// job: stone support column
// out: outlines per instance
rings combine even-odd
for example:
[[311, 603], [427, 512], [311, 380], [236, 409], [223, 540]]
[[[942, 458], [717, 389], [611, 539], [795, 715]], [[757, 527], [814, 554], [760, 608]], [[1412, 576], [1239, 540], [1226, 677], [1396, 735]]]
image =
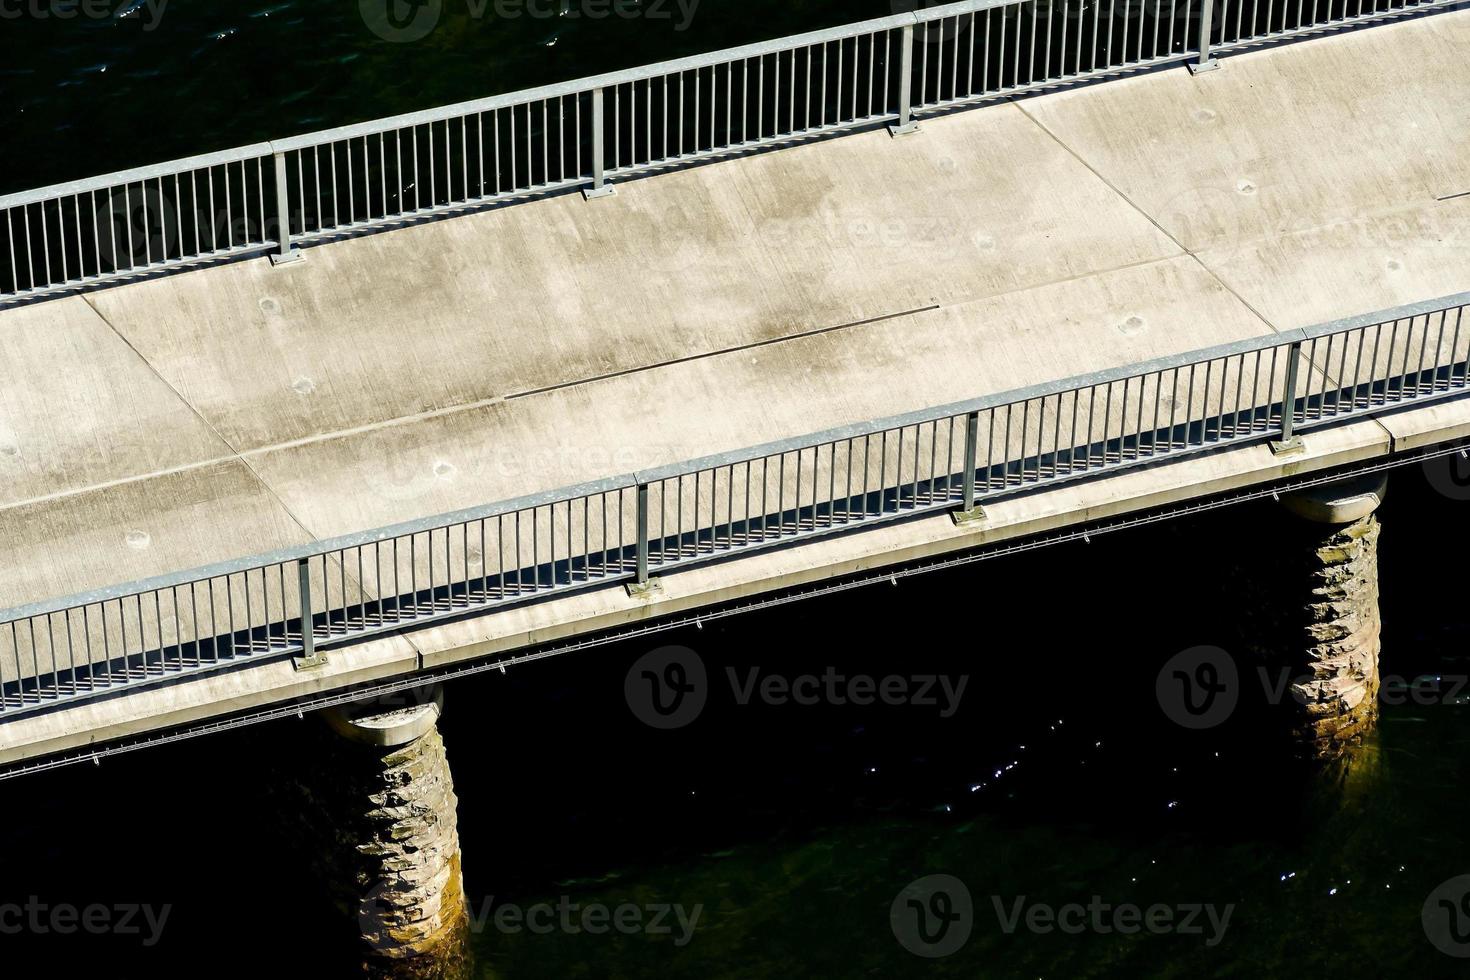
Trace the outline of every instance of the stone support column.
[[1385, 493], [1386, 476], [1372, 474], [1288, 494], [1281, 499], [1288, 510], [1312, 523], [1304, 526], [1304, 554], [1286, 557], [1288, 575], [1297, 579], [1298, 593], [1280, 597], [1289, 607], [1282, 641], [1295, 647], [1279, 650], [1278, 662], [1292, 670], [1290, 709], [1296, 713], [1292, 728], [1304, 753], [1318, 760], [1335, 759], [1374, 728], [1378, 718], [1380, 631], [1377, 549], [1380, 527], [1375, 512]]
[[386, 978], [456, 978], [468, 975], [468, 922], [461, 870], [455, 795], [444, 747], [436, 723], [442, 709], [442, 688], [411, 692], [410, 704], [359, 703], [323, 711], [328, 725], [341, 736], [319, 778], [330, 783], [315, 790], [329, 813], [332, 852], [328, 864], [337, 870], [339, 891], [344, 885], [355, 893], [365, 975]]

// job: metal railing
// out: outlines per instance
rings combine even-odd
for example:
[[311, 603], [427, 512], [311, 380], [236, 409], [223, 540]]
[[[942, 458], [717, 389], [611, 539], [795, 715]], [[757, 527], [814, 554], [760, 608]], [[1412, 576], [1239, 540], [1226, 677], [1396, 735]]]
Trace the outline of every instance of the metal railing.
[[608, 180], [884, 121], [903, 133], [926, 113], [1170, 62], [1193, 61], [1197, 69], [1211, 67], [1213, 53], [1343, 26], [1464, 4], [1462, 0], [1063, 0], [967, 0], [880, 19], [9, 195], [0, 198], [0, 303], [241, 255], [269, 252], [290, 260], [297, 245], [537, 193], [582, 186], [591, 197], [609, 191]]
[[260, 144], [0, 197], [0, 300], [40, 295], [60, 289], [121, 279], [210, 259], [258, 252], [275, 241], [272, 222], [276, 211], [269, 144]]
[[946, 509], [967, 509], [1005, 495], [1236, 444], [1274, 440], [1287, 445], [1300, 431], [1403, 404], [1463, 394], [1470, 357], [1470, 292], [1441, 299], [1076, 377], [586, 484], [0, 612], [0, 717], [226, 665], [293, 655], [301, 667], [316, 663], [324, 647], [394, 629], [617, 582], [647, 582], [654, 573]]

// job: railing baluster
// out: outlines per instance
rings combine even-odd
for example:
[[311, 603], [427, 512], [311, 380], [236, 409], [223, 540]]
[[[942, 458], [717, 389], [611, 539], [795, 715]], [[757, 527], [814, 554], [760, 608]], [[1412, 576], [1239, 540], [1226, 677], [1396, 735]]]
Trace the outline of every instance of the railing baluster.
[[[649, 522], [648, 518], [649, 484], [641, 481], [637, 484], [636, 495], [636, 575], [635, 582], [628, 585], [629, 594], [635, 596], [649, 593], [657, 589], [657, 583], [649, 580]], [[661, 551], [661, 564], [663, 559]]]
[[912, 80], [914, 43], [914, 27], [910, 24], [902, 27], [900, 47], [899, 108], [897, 122], [888, 127], [892, 136], [896, 137], [916, 132], [919, 124], [912, 118]]
[[955, 524], [965, 524], [974, 523], [984, 519], [984, 510], [975, 504], [979, 419], [979, 411], [972, 411], [966, 415], [964, 454], [964, 471], [962, 475], [963, 503], [961, 510], [954, 513]]
[[276, 195], [276, 216], [278, 224], [277, 250], [271, 257], [272, 263], [278, 265], [294, 262], [301, 258], [300, 251], [291, 245], [290, 228], [290, 199], [285, 154], [280, 151], [273, 152]]
[[[311, 601], [311, 584], [309, 562], [309, 558], [300, 558], [298, 562], [298, 583], [302, 644], [301, 656], [293, 659], [293, 664], [297, 670], [320, 666], [326, 663], [326, 656], [315, 649], [314, 625]], [[326, 572], [326, 556], [322, 555], [324, 592], [327, 579]]]
[[604, 89], [599, 87], [592, 90], [591, 97], [591, 128], [590, 147], [593, 174], [591, 187], [583, 190], [584, 198], [590, 200], [615, 194], [615, 187], [605, 183]]
[[1269, 444], [1272, 452], [1279, 455], [1300, 451], [1303, 447], [1301, 439], [1294, 434], [1295, 401], [1302, 342], [1298, 341], [1291, 343], [1288, 353], [1281, 414], [1282, 430], [1282, 438]]
[[1217, 0], [1200, 0], [1200, 29], [1198, 39], [1198, 59], [1187, 66], [1193, 75], [1219, 69], [1219, 62], [1211, 55], [1214, 5]]

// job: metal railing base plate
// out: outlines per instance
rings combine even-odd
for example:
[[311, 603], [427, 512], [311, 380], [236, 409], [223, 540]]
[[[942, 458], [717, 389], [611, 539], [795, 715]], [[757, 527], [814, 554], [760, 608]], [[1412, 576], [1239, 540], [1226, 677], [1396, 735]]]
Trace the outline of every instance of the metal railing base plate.
[[289, 252], [283, 255], [279, 253], [271, 253], [270, 260], [272, 266], [289, 265], [304, 261], [305, 257], [303, 252], [293, 247]]
[[1220, 63], [1218, 59], [1211, 57], [1205, 63], [1191, 62], [1187, 63], [1187, 68], [1192, 75], [1211, 72], [1220, 68]]
[[955, 525], [959, 527], [970, 527], [982, 524], [989, 518], [983, 507], [976, 506], [968, 510], [960, 510], [951, 512], [951, 516]]
[[1301, 438], [1293, 436], [1286, 439], [1269, 441], [1268, 445], [1273, 455], [1280, 456], [1295, 455], [1305, 451], [1305, 445]]
[[643, 583], [633, 582], [626, 583], [626, 590], [629, 597], [637, 599], [651, 599], [663, 593], [661, 580], [656, 578]]
[[293, 667], [298, 671], [306, 670], [321, 667], [326, 665], [328, 661], [328, 657], [326, 653], [316, 652], [311, 655], [303, 657], [295, 657], [292, 659]]
[[894, 123], [887, 126], [888, 131], [893, 138], [914, 134], [920, 131], [919, 121], [915, 120], [909, 122], [901, 125]]
[[601, 187], [595, 188], [587, 188], [582, 191], [585, 200], [591, 200], [616, 195], [616, 189], [614, 185], [606, 184]]

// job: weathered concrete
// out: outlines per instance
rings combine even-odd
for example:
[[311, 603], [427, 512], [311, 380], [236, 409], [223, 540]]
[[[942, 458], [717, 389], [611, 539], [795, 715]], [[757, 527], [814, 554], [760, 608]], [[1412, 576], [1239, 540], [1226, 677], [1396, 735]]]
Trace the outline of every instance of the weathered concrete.
[[1470, 122], [1464, 66], [1470, 47], [1470, 11], [1223, 60], [1226, 70], [1195, 77], [1181, 72], [1166, 86], [1144, 76], [1104, 86], [1105, 92], [1080, 91], [1022, 103], [1022, 109], [1069, 147], [1255, 310], [1276, 327], [1322, 321], [1462, 290], [1470, 241], [1470, 198], [1450, 197], [1470, 189], [1470, 161], [1462, 147]]
[[456, 978], [469, 976], [468, 919], [464, 896], [454, 790], [444, 746], [435, 724], [442, 707], [442, 692], [435, 688], [410, 704], [365, 703], [326, 712], [326, 721], [339, 736], [301, 779], [316, 832], [325, 834], [323, 864], [331, 884], [361, 932], [365, 975], [386, 978]]
[[[1462, 34], [1436, 25], [1465, 12], [1239, 56], [1205, 77], [1174, 70], [928, 120], [913, 138], [864, 133], [647, 179], [591, 206], [574, 194], [310, 249], [302, 264], [237, 263], [0, 313], [0, 479], [0, 607], [957, 399], [1452, 292], [1470, 283], [1470, 199], [1434, 199], [1470, 185]], [[326, 669], [307, 678], [275, 663], [0, 725], [0, 760], [156, 727], [706, 603], [1273, 478], [1470, 432], [1467, 405], [1450, 401], [1310, 434], [1306, 455], [1281, 462], [1257, 446], [998, 503], [982, 529], [924, 520], [670, 576], [659, 599], [635, 604], [613, 589], [337, 650]], [[49, 397], [60, 376], [77, 379], [73, 414]]]

